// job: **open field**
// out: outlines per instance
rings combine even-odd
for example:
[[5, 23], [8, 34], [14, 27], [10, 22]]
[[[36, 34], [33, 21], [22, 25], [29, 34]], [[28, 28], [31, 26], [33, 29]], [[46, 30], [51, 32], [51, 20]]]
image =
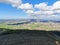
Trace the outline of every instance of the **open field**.
[[23, 29], [36, 30], [45, 30], [49, 31], [53, 30], [51, 31], [58, 30], [60, 31], [60, 23], [47, 22], [34, 22], [36, 23], [31, 23], [19, 25], [9, 25], [5, 23], [0, 23], [0, 28], [4, 28], [11, 29]]

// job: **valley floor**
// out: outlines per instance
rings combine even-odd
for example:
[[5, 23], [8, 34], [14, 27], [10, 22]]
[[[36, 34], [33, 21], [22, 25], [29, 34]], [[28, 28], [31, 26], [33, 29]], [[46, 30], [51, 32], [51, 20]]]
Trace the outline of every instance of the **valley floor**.
[[11, 29], [23, 29], [36, 30], [42, 30], [51, 31], [52, 29], [52, 31], [56, 30], [60, 31], [60, 23], [47, 22], [37, 22], [33, 23], [29, 23], [20, 25], [11, 25], [13, 24], [9, 25], [5, 23], [1, 23], [0, 26], [0, 28], [4, 28]]

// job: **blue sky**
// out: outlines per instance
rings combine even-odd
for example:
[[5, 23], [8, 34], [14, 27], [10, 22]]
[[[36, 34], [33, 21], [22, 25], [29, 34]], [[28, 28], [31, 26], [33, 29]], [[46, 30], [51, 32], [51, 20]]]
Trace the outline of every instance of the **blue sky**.
[[[14, 19], [27, 18], [32, 18], [30, 17], [29, 17], [27, 13], [26, 13], [21, 9], [15, 8], [17, 7], [12, 7], [11, 4], [7, 4], [7, 3], [0, 2], [0, 19]], [[37, 4], [45, 2], [48, 2], [48, 5], [51, 5], [57, 1], [59, 0], [22, 0], [22, 2], [23, 4], [28, 3], [33, 5], [33, 7], [36, 3]], [[42, 19], [44, 17], [43, 15]], [[46, 15], [45, 18], [47, 17]], [[3, 1], [4, 1], [5, 0], [3, 0]], [[41, 16], [40, 15], [40, 17], [41, 17]]]
[[57, 1], [58, 0], [23, 0], [23, 3], [25, 3], [29, 2], [31, 4], [38, 4], [44, 2], [48, 2], [49, 6], [50, 5]]
[[9, 5], [4, 3], [0, 3], [0, 19], [16, 19], [24, 17], [27, 17], [27, 15], [21, 10], [11, 6], [12, 5]]

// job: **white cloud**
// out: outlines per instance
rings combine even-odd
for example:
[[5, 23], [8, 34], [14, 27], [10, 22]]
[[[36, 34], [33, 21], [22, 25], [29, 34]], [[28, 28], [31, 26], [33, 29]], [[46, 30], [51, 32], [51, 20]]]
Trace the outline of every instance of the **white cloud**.
[[37, 11], [33, 13], [36, 15], [53, 15], [55, 13], [52, 11]]
[[54, 13], [54, 11], [46, 11], [42, 14], [49, 15], [53, 15]]
[[[23, 11], [29, 15], [34, 16], [34, 15], [39, 17], [39, 15], [45, 15], [45, 16], [49, 15], [50, 16], [51, 15], [60, 14], [60, 1], [56, 1], [54, 4], [50, 5], [47, 4], [49, 3], [45, 2], [33, 5], [28, 3], [22, 3], [22, 0], [0, 0], [0, 2], [1, 2], [5, 3], [10, 4], [14, 7], [17, 7], [18, 9], [22, 9]], [[38, 11], [34, 10], [37, 9], [36, 8], [40, 10]], [[33, 6], [34, 6], [34, 7], [33, 8]], [[58, 16], [57, 15], [57, 17], [58, 17]]]
[[38, 15], [51, 15], [60, 14], [60, 1], [55, 2], [53, 5], [48, 5], [48, 3], [43, 3], [37, 4], [36, 3], [35, 8], [37, 8], [41, 11], [36, 11], [35, 14]]
[[33, 5], [28, 3], [24, 3], [26, 4], [22, 4], [16, 8], [22, 9], [26, 14], [27, 12], [28, 16], [33, 15], [34, 11]]
[[35, 8], [39, 8], [41, 10], [45, 10], [45, 9], [47, 5], [48, 4], [44, 2], [44, 3], [37, 4], [36, 3]]
[[44, 2], [45, 3], [35, 4], [35, 8], [39, 8], [41, 10], [53, 10], [60, 9], [60, 1], [55, 2], [53, 5], [48, 6], [48, 3], [46, 3]]
[[16, 7], [21, 4], [22, 4], [22, 1], [20, 0], [0, 0], [0, 2], [10, 4], [15, 7]]
[[55, 13], [60, 14], [60, 10], [55, 10]]
[[18, 6], [19, 9], [26, 10], [32, 10], [33, 9], [33, 5], [28, 3], [24, 3], [26, 4], [20, 4], [22, 5]]
[[32, 10], [27, 10], [26, 13], [29, 14], [33, 14], [35, 12]]
[[25, 12], [27, 13], [29, 17], [32, 17], [34, 14], [34, 10], [26, 10]]
[[54, 8], [52, 9], [60, 9], [60, 1], [58, 1], [54, 3], [52, 7]]

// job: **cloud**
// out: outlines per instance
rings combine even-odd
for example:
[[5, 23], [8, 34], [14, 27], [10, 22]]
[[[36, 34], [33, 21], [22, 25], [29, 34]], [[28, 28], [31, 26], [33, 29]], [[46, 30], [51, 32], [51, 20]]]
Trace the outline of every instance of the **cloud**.
[[53, 15], [55, 13], [52, 11], [37, 11], [33, 13], [36, 15]]
[[56, 9], [54, 10], [59, 9], [60, 9], [60, 1], [58, 1], [54, 3], [52, 7], [54, 8], [52, 9]]
[[49, 3], [45, 2], [39, 4], [35, 4], [35, 8], [39, 8], [41, 10], [55, 10], [60, 9], [60, 1], [55, 2], [53, 5], [49, 5], [47, 4]]
[[29, 15], [27, 16], [32, 16], [34, 12], [34, 9], [32, 4], [27, 3], [23, 4], [22, 4], [16, 8], [21, 9], [26, 13], [27, 14]]
[[[54, 4], [50, 5], [48, 5], [48, 2], [45, 2], [33, 5], [33, 4], [26, 3], [22, 3], [22, 0], [0, 0], [0, 2], [10, 4], [14, 7], [19, 8], [17, 9], [21, 9], [30, 16], [34, 16], [39, 17], [39, 15], [44, 15], [46, 17], [47, 15], [51, 16], [49, 15], [53, 16], [52, 15], [60, 14], [60, 1], [56, 1]], [[40, 9], [38, 11], [34, 10], [36, 9]]]
[[10, 4], [14, 7], [16, 7], [21, 4], [22, 4], [22, 1], [20, 0], [0, 0], [0, 2]]
[[20, 4], [22, 5], [18, 6], [19, 9], [26, 10], [32, 10], [33, 9], [33, 5], [28, 3], [24, 3], [26, 4]]
[[35, 11], [35, 14], [38, 15], [51, 15], [60, 14], [60, 1], [55, 2], [53, 5], [48, 5], [48, 3], [42, 2], [44, 3], [36, 4], [35, 3], [35, 8], [37, 8], [41, 11]]
[[32, 10], [27, 10], [26, 13], [29, 14], [33, 14], [35, 12]]
[[45, 8], [47, 5], [47, 3], [43, 2], [44, 3], [36, 4], [35, 3], [35, 8], [39, 8], [41, 10], [45, 10]]
[[60, 14], [60, 10], [55, 10], [55, 13]]

